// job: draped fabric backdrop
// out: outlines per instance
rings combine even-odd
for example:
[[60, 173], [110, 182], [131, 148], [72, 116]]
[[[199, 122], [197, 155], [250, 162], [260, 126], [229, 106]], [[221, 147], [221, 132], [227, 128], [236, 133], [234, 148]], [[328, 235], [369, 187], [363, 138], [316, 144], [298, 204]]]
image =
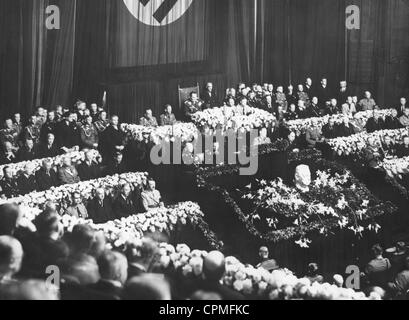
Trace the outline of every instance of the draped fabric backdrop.
[[[38, 105], [52, 107], [57, 104], [70, 106], [78, 99], [101, 103], [103, 92], [107, 90], [109, 111], [120, 114], [126, 121], [137, 120], [148, 106], [158, 115], [167, 101], [178, 108], [177, 86], [204, 85], [207, 80], [214, 82], [220, 96], [224, 95], [224, 89], [241, 81], [271, 82], [284, 85], [303, 83], [308, 75], [316, 82], [325, 75], [336, 88], [339, 80], [347, 79], [356, 93], [361, 95], [363, 88], [371, 89], [379, 103], [390, 105], [408, 91], [409, 59], [409, 0], [167, 0], [163, 2], [159, 0], [1, 0], [0, 8], [0, 116], [7, 116], [16, 111], [21, 111], [26, 116]], [[361, 30], [345, 31], [345, 7], [350, 4], [357, 4], [361, 9]], [[61, 12], [61, 30], [47, 30], [45, 26], [45, 7], [53, 4], [58, 5]], [[150, 14], [141, 17], [135, 9], [145, 10]]]

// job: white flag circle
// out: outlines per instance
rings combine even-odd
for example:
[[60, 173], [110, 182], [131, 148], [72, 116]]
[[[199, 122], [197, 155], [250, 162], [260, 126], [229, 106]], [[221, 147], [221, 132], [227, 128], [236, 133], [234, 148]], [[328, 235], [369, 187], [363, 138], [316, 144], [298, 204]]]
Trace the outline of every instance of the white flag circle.
[[133, 16], [141, 22], [147, 25], [152, 26], [164, 26], [172, 23], [176, 21], [184, 15], [189, 8], [193, 2], [193, 0], [123, 0], [127, 8]]

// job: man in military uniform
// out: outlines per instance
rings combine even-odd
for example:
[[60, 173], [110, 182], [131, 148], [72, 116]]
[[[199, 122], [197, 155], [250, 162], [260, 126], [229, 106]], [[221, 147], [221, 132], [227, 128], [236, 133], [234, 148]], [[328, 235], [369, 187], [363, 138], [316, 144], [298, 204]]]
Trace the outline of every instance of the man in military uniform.
[[0, 132], [0, 141], [2, 145], [6, 142], [10, 142], [11, 143], [14, 150], [17, 150], [18, 146], [17, 144], [18, 140], [18, 135], [17, 131], [14, 127], [13, 125], [13, 121], [11, 119], [7, 119], [5, 122], [4, 130], [3, 128]]
[[287, 111], [288, 107], [287, 97], [283, 91], [283, 87], [282, 86], [278, 86], [277, 89], [277, 91], [275, 95], [275, 102], [277, 106], [277, 108], [278, 110], [278, 107], [282, 107], [282, 109], [285, 113]]
[[19, 193], [17, 182], [14, 176], [13, 171], [10, 167], [5, 167], [3, 170], [4, 176], [2, 180], [0, 180], [0, 193], [3, 198], [7, 198], [7, 199], [11, 198], [16, 197], [20, 194]]
[[187, 121], [191, 121], [192, 120], [192, 116], [196, 113], [202, 111], [202, 110], [204, 103], [203, 101], [199, 99], [198, 95], [195, 91], [190, 94], [190, 98], [186, 101], [185, 100], [184, 106], [185, 110], [184, 111], [185, 117]]
[[165, 108], [164, 112], [160, 117], [160, 125], [163, 126], [171, 126], [175, 124], [176, 124], [177, 121], [175, 116], [172, 111], [172, 106], [170, 105], [166, 105]]
[[360, 101], [359, 104], [361, 111], [366, 111], [371, 110], [378, 109], [375, 101], [372, 97], [371, 93], [368, 91], [366, 91], [365, 94], [365, 98]]
[[25, 127], [24, 132], [24, 140], [33, 140], [34, 144], [37, 145], [40, 141], [40, 128], [37, 123], [38, 123], [37, 119], [38, 118], [34, 115], [30, 117], [29, 121], [29, 125]]
[[144, 117], [143, 116], [140, 120], [140, 125], [146, 127], [158, 127], [158, 123], [156, 117], [153, 116], [153, 113], [151, 109], [147, 109], [149, 110], [146, 110]]
[[298, 100], [302, 100], [307, 108], [309, 107], [310, 103], [310, 98], [306, 92], [304, 92], [304, 88], [303, 85], [299, 85], [298, 88], [297, 97], [298, 95]]

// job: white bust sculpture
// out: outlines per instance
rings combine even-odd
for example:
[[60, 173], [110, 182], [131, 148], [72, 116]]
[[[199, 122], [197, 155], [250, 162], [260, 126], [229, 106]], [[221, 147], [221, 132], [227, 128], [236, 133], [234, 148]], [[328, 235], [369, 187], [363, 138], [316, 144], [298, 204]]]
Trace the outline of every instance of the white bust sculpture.
[[311, 183], [311, 172], [309, 166], [305, 165], [300, 165], [296, 168], [295, 175], [295, 182], [296, 188], [303, 192], [307, 192], [309, 191], [309, 187]]

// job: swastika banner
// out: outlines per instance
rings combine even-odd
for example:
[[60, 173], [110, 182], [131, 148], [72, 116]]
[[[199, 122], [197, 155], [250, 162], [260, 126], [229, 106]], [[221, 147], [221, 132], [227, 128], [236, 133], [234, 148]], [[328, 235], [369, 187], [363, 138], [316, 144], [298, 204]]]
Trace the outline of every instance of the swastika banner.
[[111, 33], [113, 47], [111, 49], [112, 67], [128, 67], [158, 65], [206, 60], [206, 47], [207, 29], [205, 21], [205, 0], [119, 0], [114, 2], [116, 16]]

